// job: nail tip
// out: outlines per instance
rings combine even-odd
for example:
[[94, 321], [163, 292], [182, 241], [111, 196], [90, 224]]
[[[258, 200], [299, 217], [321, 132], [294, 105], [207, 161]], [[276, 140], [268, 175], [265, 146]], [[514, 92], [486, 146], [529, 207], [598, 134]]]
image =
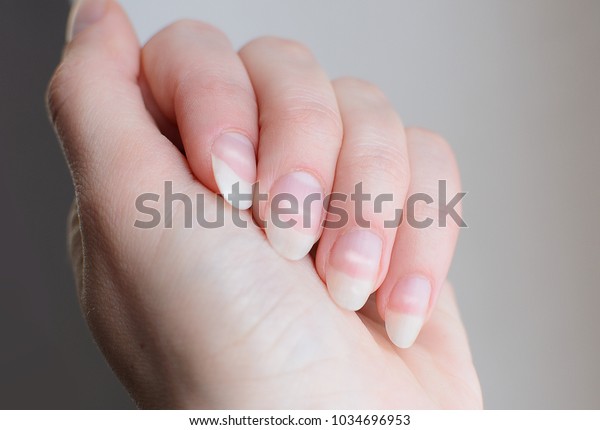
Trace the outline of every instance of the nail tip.
[[266, 231], [267, 238], [274, 249], [279, 255], [291, 261], [298, 261], [305, 257], [310, 251], [314, 242], [310, 236], [294, 231], [292, 228], [284, 229], [272, 226], [267, 226]]
[[326, 282], [329, 293], [335, 303], [342, 308], [351, 311], [356, 311], [362, 308], [366, 303], [373, 289], [372, 283], [366, 280], [358, 280], [342, 273], [337, 270], [331, 268], [327, 271]]
[[385, 325], [388, 336], [392, 342], [399, 348], [406, 349], [411, 347], [416, 340], [420, 332], [424, 321], [422, 317], [403, 314], [389, 313], [386, 316]]

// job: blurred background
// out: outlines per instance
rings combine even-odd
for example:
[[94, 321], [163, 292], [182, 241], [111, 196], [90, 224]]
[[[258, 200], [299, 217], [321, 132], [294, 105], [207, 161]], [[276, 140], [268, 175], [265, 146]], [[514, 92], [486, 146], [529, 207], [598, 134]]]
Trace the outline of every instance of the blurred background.
[[[600, 81], [600, 2], [593, 0], [431, 1], [287, 0], [220, 1], [152, 0], [123, 0], [142, 41], [173, 20], [184, 17], [205, 20], [223, 29], [238, 47], [256, 36], [270, 34], [297, 39], [311, 47], [331, 77], [354, 75], [377, 83], [389, 96], [407, 124], [428, 127], [444, 135], [454, 147], [462, 170], [467, 228], [463, 230], [450, 277], [456, 288], [488, 408], [600, 408]], [[23, 408], [134, 408], [95, 346], [79, 312], [65, 246], [65, 219], [73, 194], [68, 171], [46, 115], [43, 97], [47, 82], [60, 57], [69, 1], [41, 1], [1, 0], [0, 5], [0, 143], [1, 238], [0, 243], [0, 409]]]

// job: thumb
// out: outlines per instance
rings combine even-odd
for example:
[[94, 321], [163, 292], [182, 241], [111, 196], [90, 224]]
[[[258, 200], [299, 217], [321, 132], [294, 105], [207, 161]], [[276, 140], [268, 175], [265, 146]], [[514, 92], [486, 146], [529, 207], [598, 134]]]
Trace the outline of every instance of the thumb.
[[110, 236], [115, 237], [124, 232], [115, 229], [133, 224], [135, 196], [141, 192], [155, 192], [161, 189], [165, 178], [157, 172], [169, 172], [170, 179], [190, 181], [182, 155], [160, 132], [145, 106], [138, 80], [140, 60], [140, 47], [133, 28], [120, 5], [112, 0], [81, 0], [74, 5], [69, 21], [66, 46], [62, 61], [51, 80], [47, 94], [48, 108], [72, 173], [79, 206], [84, 237], [87, 213], [95, 213], [96, 221], [105, 221]]

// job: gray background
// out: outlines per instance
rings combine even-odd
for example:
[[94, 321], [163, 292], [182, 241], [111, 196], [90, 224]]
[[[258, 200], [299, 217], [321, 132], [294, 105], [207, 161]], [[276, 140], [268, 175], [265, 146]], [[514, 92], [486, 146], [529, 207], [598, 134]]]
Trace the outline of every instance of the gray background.
[[[237, 47], [258, 35], [271, 34], [298, 39], [311, 47], [331, 76], [356, 75], [382, 86], [408, 125], [427, 126], [445, 135], [457, 153], [466, 192], [465, 215], [470, 228], [463, 230], [450, 278], [456, 286], [488, 408], [600, 408], [600, 263], [600, 194], [597, 184], [600, 178], [600, 1], [385, 1], [371, 2], [340, 0], [250, 1], [122, 0], [143, 39], [176, 18], [192, 17], [211, 22], [227, 32]], [[73, 189], [59, 149], [45, 116], [42, 93], [60, 52], [68, 6], [66, 2], [3, 0], [0, 4], [0, 46], [3, 60], [0, 69], [0, 177], [2, 238], [0, 242], [0, 408], [128, 408], [133, 406], [95, 348], [78, 312], [64, 244], [65, 220]]]

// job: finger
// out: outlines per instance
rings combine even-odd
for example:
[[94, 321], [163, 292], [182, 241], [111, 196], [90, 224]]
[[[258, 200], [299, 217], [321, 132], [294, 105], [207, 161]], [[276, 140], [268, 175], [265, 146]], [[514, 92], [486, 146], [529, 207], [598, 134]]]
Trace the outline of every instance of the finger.
[[[143, 68], [151, 90], [160, 108], [169, 119], [177, 122], [190, 167], [197, 179], [214, 192], [220, 191], [226, 199], [235, 206], [246, 209], [252, 205], [252, 186], [256, 179], [256, 160], [255, 151], [258, 134], [257, 107], [252, 85], [241, 61], [224, 34], [212, 26], [191, 20], [184, 20], [171, 25], [152, 38], [143, 49]], [[237, 194], [244, 194], [245, 198], [241, 200], [233, 194], [236, 183], [239, 188]]]
[[[140, 190], [151, 192], [163, 188], [156, 171], [169, 171], [172, 178], [188, 178], [179, 151], [161, 134], [146, 109], [138, 83], [140, 49], [134, 31], [120, 6], [112, 0], [90, 0], [78, 3], [72, 14], [72, 33], [62, 61], [50, 82], [47, 95], [49, 109], [71, 169], [82, 216], [93, 208], [103, 207], [96, 217], [106, 228], [129, 227], [130, 223], [115, 223], [115, 219], [122, 219], [128, 212], [133, 213], [133, 201]], [[122, 237], [113, 231], [114, 237]]]
[[[332, 186], [336, 161], [341, 143], [342, 133], [341, 122], [334, 92], [330, 82], [312, 54], [304, 47], [295, 42], [269, 37], [252, 41], [239, 52], [248, 71], [255, 90], [260, 112], [260, 138], [258, 164], [258, 180], [260, 192], [268, 191], [268, 198], [260, 202], [257, 214], [260, 220], [265, 220], [267, 237], [276, 251], [288, 259], [296, 260], [306, 256], [321, 233], [324, 195], [329, 193]], [[285, 209], [285, 214], [278, 208]]]
[[449, 145], [440, 137], [430, 132], [420, 129], [408, 128], [407, 133], [408, 150], [411, 169], [411, 178], [403, 221], [398, 229], [387, 276], [378, 292], [378, 309], [386, 323], [386, 329], [391, 340], [398, 346], [404, 348], [411, 346], [435, 304], [442, 283], [446, 278], [458, 237], [460, 218], [460, 183], [457, 165]]
[[409, 164], [404, 129], [398, 116], [381, 91], [371, 84], [356, 79], [346, 78], [333, 82], [344, 126], [343, 144], [338, 158], [332, 197], [329, 202], [328, 222], [319, 242], [317, 257], [317, 267], [320, 275], [326, 282], [330, 295], [339, 306], [351, 310], [358, 310], [364, 305], [370, 295], [382, 282], [387, 272], [397, 227], [409, 183]]

